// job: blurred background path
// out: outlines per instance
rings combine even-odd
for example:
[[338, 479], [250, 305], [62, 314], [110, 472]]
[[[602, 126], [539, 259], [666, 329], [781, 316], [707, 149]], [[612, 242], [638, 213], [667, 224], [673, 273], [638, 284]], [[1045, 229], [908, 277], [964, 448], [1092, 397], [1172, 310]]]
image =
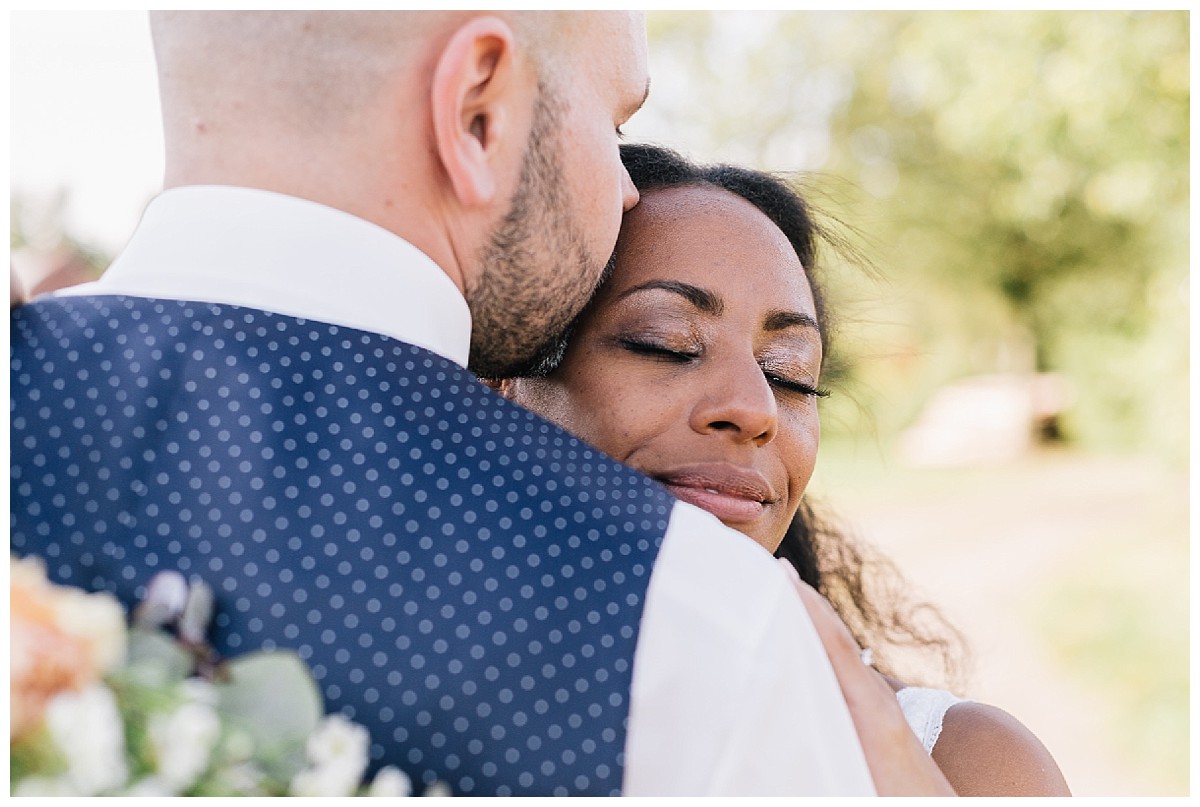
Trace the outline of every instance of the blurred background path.
[[835, 446], [823, 454], [812, 489], [864, 537], [899, 564], [912, 584], [966, 633], [975, 657], [967, 695], [1005, 708], [1029, 726], [1054, 753], [1075, 795], [1187, 795], [1189, 766], [1188, 496], [1186, 475], [1148, 460], [1096, 457], [1068, 451], [1040, 452], [1017, 462], [989, 467], [921, 471], [886, 465], [875, 452]]

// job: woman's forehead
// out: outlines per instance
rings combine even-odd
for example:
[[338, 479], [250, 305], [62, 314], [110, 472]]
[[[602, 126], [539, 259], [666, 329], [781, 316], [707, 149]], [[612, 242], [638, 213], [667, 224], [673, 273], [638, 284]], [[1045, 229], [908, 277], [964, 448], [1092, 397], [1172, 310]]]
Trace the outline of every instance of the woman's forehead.
[[792, 297], [792, 291], [811, 301], [807, 278], [789, 239], [763, 212], [745, 199], [725, 189], [703, 183], [650, 189], [626, 216], [617, 248], [617, 263], [611, 282], [616, 292], [654, 277], [703, 282], [716, 291], [758, 286], [760, 290], [775, 288], [780, 297]]

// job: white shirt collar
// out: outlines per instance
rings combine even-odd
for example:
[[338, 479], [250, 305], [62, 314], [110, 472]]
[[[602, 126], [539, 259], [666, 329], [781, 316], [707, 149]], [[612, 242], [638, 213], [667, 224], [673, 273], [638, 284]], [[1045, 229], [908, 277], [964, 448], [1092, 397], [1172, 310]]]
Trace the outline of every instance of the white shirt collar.
[[62, 290], [59, 295], [115, 294], [240, 305], [384, 334], [429, 350], [466, 367], [472, 322], [465, 300], [453, 282], [428, 256], [395, 234], [350, 214], [314, 202], [262, 190], [224, 186], [188, 186], [165, 191], [151, 201], [127, 247], [98, 281]]

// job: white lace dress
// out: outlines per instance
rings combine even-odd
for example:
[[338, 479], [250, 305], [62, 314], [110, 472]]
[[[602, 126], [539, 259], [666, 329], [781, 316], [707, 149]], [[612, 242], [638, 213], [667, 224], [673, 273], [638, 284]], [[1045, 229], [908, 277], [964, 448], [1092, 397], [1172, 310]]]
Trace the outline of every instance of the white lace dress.
[[895, 693], [908, 723], [921, 742], [927, 753], [931, 753], [941, 733], [945, 714], [950, 707], [966, 701], [945, 690], [920, 687], [907, 687]]

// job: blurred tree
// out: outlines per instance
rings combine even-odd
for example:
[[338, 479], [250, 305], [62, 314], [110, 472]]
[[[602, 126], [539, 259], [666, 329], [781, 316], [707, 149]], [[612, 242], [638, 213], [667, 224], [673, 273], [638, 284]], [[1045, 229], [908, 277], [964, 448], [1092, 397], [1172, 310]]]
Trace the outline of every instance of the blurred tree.
[[[826, 206], [865, 233], [888, 286], [857, 332], [858, 377], [885, 434], [904, 424], [931, 389], [956, 377], [977, 372], [1052, 370], [1067, 374], [1077, 391], [1071, 433], [1090, 446], [1145, 446], [1178, 451], [1187, 428], [1186, 300], [1188, 277], [1189, 41], [1187, 12], [746, 12], [709, 15], [665, 13], [650, 17], [656, 75], [687, 75], [689, 91], [673, 92], [658, 127], [687, 139], [685, 147], [705, 158], [739, 160], [767, 169], [820, 169], [816, 188], [833, 191]], [[835, 274], [835, 301], [861, 316], [863, 283], [844, 272]], [[831, 177], [849, 180], [859, 192], [849, 196]]]

